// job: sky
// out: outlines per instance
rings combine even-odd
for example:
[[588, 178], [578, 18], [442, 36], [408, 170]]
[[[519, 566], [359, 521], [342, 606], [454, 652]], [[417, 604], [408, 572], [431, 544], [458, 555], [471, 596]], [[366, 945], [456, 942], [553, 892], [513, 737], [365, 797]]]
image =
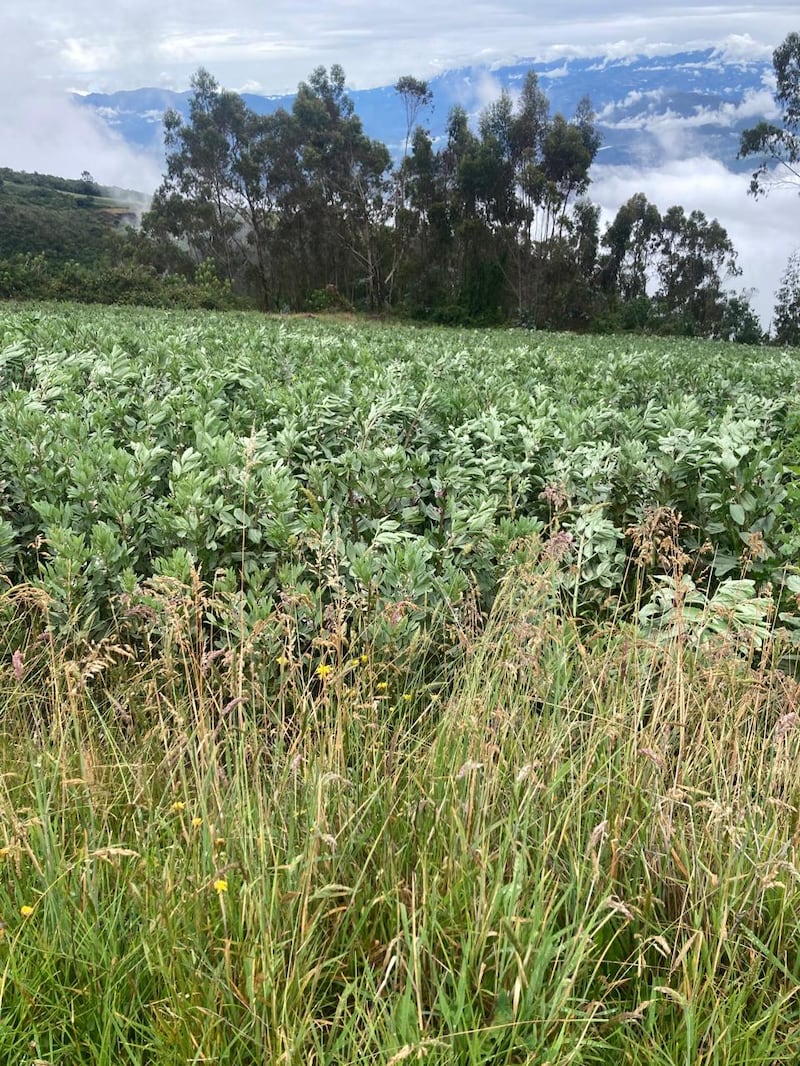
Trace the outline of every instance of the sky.
[[[154, 86], [185, 89], [194, 70], [204, 65], [229, 89], [269, 93], [289, 92], [319, 64], [341, 63], [353, 89], [388, 84], [406, 72], [422, 78], [459, 65], [498, 63], [518, 56], [545, 59], [578, 55], [660, 54], [688, 46], [724, 45], [729, 54], [768, 56], [790, 31], [800, 29], [797, 0], [750, 3], [691, 3], [631, 0], [499, 0], [229, 0], [28, 0], [12, 15], [0, 12], [0, 165], [73, 176], [88, 168], [99, 181], [150, 192], [160, 182], [159, 162], [122, 144], [97, 117], [69, 103], [68, 91], [109, 91]], [[699, 156], [655, 172], [597, 167], [591, 194], [608, 218], [627, 197], [640, 189], [662, 208], [678, 202], [720, 218], [737, 244], [745, 274], [736, 286], [758, 288], [757, 307], [768, 317], [772, 293], [800, 228], [800, 197], [786, 192], [755, 204], [746, 194], [746, 180]]]
[[644, 47], [718, 41], [731, 36], [748, 37], [768, 52], [798, 24], [796, 0], [717, 4], [627, 0], [495, 0], [225, 0], [26, 0], [23, 15], [2, 19], [3, 49], [25, 57], [32, 75], [71, 80], [75, 87], [107, 90], [154, 85], [184, 88], [196, 66], [204, 64], [229, 88], [239, 89], [246, 85], [268, 92], [288, 92], [318, 64], [342, 63], [354, 88], [385, 84], [406, 72], [422, 77], [464, 62], [491, 62], [517, 55], [541, 57], [563, 49], [593, 53], [611, 46], [624, 51], [635, 42]]

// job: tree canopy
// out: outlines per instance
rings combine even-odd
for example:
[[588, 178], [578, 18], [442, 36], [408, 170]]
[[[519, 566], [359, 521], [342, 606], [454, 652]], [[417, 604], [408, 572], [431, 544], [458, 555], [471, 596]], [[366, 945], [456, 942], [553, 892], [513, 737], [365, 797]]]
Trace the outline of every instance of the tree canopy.
[[663, 215], [641, 193], [630, 200], [601, 235], [599, 209], [590, 201], [591, 170], [601, 143], [591, 102], [585, 97], [571, 116], [553, 112], [534, 72], [528, 73], [516, 98], [504, 91], [472, 121], [462, 107], [451, 108], [445, 140], [436, 144], [421, 121], [433, 98], [428, 84], [409, 75], [399, 78], [394, 91], [405, 118], [405, 136], [393, 159], [387, 146], [367, 136], [348, 92], [342, 67], [318, 67], [299, 86], [291, 109], [256, 115], [238, 94], [223, 89], [206, 69], [196, 71], [187, 119], [172, 111], [165, 114], [166, 172], [146, 220], [139, 252], [162, 269], [189, 272], [202, 263], [233, 291], [269, 310], [354, 306], [376, 311], [395, 310], [432, 321], [486, 323], [512, 320], [543, 328], [663, 328], [695, 335], [719, 336], [727, 298], [724, 283], [737, 274], [735, 250], [720, 222], [675, 205]]
[[800, 33], [792, 32], [773, 53], [773, 65], [776, 81], [775, 99], [782, 112], [780, 125], [762, 121], [742, 133], [739, 154], [741, 158], [761, 157], [761, 161], [752, 175], [749, 192], [755, 196], [761, 195], [774, 185], [788, 185], [800, 190]]

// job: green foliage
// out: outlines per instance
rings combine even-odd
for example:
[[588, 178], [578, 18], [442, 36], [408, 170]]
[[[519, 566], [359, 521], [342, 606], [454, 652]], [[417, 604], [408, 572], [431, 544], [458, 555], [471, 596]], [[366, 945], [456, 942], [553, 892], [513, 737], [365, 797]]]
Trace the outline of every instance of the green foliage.
[[72, 180], [47, 175], [31, 174], [0, 168], [0, 260], [13, 260], [16, 256], [44, 254], [50, 260], [60, 263], [71, 261], [87, 266], [102, 262], [113, 256], [121, 245], [126, 227], [135, 224], [141, 204], [136, 194], [128, 193], [126, 199], [118, 199], [92, 182]]
[[[0, 594], [0, 1059], [65, 1065], [301, 1062], [556, 1063], [795, 1063], [799, 1057], [797, 819], [800, 773], [797, 677], [800, 416], [797, 353], [700, 342], [429, 329], [227, 315], [18, 304], [0, 309], [0, 556], [6, 582]], [[197, 284], [221, 286], [206, 264]]]
[[[186, 579], [193, 567], [226, 603], [241, 598], [240, 631], [262, 624], [274, 602], [302, 587], [306, 622], [322, 616], [340, 593], [382, 612], [382, 641], [405, 643], [445, 610], [461, 609], [471, 597], [488, 607], [515, 543], [536, 532], [562, 561], [558, 586], [577, 612], [600, 617], [612, 603], [626, 610], [648, 594], [648, 576], [673, 572], [653, 546], [646, 561], [637, 540], [666, 537], [653, 515], [682, 515], [671, 537], [693, 561], [695, 581], [749, 577], [781, 586], [799, 540], [790, 477], [796, 438], [792, 390], [798, 362], [792, 353], [764, 355], [721, 344], [579, 339], [536, 332], [464, 333], [239, 316], [165, 317], [154, 313], [18, 307], [0, 316], [0, 475], [4, 484], [2, 552], [10, 579], [36, 580], [51, 599], [50, 625], [63, 636], [102, 635], [125, 619], [142, 618], [129, 610], [154, 576]], [[206, 264], [192, 287], [176, 287], [176, 301], [192, 293], [227, 296]]]
[[800, 252], [795, 252], [789, 259], [776, 294], [775, 315], [773, 325], [775, 340], [778, 344], [800, 346]]
[[739, 154], [741, 158], [760, 156], [762, 161], [753, 173], [749, 192], [755, 196], [763, 195], [773, 185], [786, 185], [796, 189], [800, 183], [800, 33], [791, 32], [773, 53], [773, 64], [776, 81], [775, 99], [782, 113], [780, 126], [764, 121], [742, 133]]
[[719, 329], [719, 335], [721, 339], [739, 343], [755, 345], [765, 343], [768, 338], [750, 304], [749, 295], [745, 291], [741, 294], [728, 296], [724, 304]]
[[310, 294], [306, 302], [306, 310], [314, 313], [339, 312], [352, 313], [354, 309], [352, 304], [342, 295], [334, 285], [329, 285], [322, 289], [316, 290]]
[[229, 282], [220, 282], [211, 262], [200, 264], [191, 279], [178, 273], [159, 277], [151, 267], [130, 258], [114, 264], [85, 266], [77, 262], [55, 263], [43, 254], [35, 255], [25, 254], [0, 263], [0, 298], [12, 298], [18, 300], [62, 300], [101, 304], [140, 305], [168, 308], [200, 308], [221, 310], [241, 307], [243, 301], [234, 295]]
[[[162, 561], [147, 607], [164, 621], [165, 642], [134, 657], [129, 645], [104, 640], [64, 657], [38, 638], [17, 644], [19, 620], [36, 591], [22, 587], [0, 594], [3, 630], [0, 766], [1, 1059], [63, 1066], [306, 1063], [464, 1064], [563, 1063], [793, 1065], [800, 1055], [797, 810], [800, 757], [796, 681], [772, 667], [784, 651], [763, 621], [767, 610], [747, 582], [724, 582], [713, 597], [666, 581], [644, 626], [617, 623], [587, 630], [558, 599], [554, 564], [529, 551], [509, 574], [481, 633], [459, 624], [463, 656], [458, 670], [429, 682], [418, 658], [406, 668], [371, 642], [344, 649], [337, 610], [313, 621], [315, 665], [296, 656], [295, 611], [307, 596], [302, 583], [273, 612], [283, 622], [282, 643], [264, 654], [254, 638], [234, 643], [221, 655], [199, 641], [195, 615], [204, 605], [187, 551], [177, 550]], [[743, 655], [759, 635], [759, 659]]]
[[763, 336], [746, 294], [736, 296], [722, 291], [725, 281], [740, 274], [736, 253], [727, 233], [717, 220], [709, 220], [702, 212], [692, 211], [688, 216], [682, 207], [672, 205], [664, 215], [639, 192], [622, 206], [604, 234], [602, 243], [607, 249], [599, 265], [607, 309], [603, 328], [642, 331], [677, 336], [719, 337], [744, 343], [762, 343]]
[[[166, 174], [142, 220], [141, 232], [117, 232], [136, 219], [114, 190], [101, 190], [86, 171], [77, 182], [12, 173], [0, 191], [0, 215], [13, 202], [0, 228], [0, 295], [209, 308], [256, 306], [265, 311], [322, 310], [351, 308], [376, 312], [397, 308], [412, 317], [440, 324], [484, 326], [512, 321], [532, 328], [606, 332], [630, 330], [758, 342], [758, 323], [745, 298], [722, 291], [727, 278], [737, 276], [736, 253], [724, 228], [701, 213], [673, 206], [663, 215], [639, 193], [623, 206], [601, 240], [599, 210], [587, 197], [600, 140], [590, 100], [581, 99], [572, 117], [554, 114], [534, 72], [528, 74], [516, 101], [506, 92], [482, 111], [473, 125], [463, 108], [454, 107], [448, 119], [446, 143], [436, 148], [417, 119], [433, 101], [429, 85], [405, 75], [394, 86], [407, 123], [402, 158], [393, 168], [388, 147], [367, 137], [347, 91], [344, 71], [337, 65], [316, 68], [299, 86], [291, 109], [260, 116], [201, 67], [193, 77], [188, 120], [175, 111], [165, 113]], [[44, 254], [53, 283], [31, 276], [22, 257]]]

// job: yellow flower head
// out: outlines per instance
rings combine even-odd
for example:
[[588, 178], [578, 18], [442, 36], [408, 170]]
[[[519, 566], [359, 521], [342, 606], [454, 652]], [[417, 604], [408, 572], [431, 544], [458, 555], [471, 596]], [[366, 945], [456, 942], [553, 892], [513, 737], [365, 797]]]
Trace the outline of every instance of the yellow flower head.
[[366, 654], [362, 654], [360, 657], [360, 662], [362, 666], [366, 666], [369, 662], [369, 658]]
[[203, 823], [203, 819], [199, 817], [194, 817], [191, 824], [195, 828], [201, 827]]
[[385, 681], [379, 681], [376, 686], [377, 690], [381, 691], [385, 691], [388, 687], [388, 683]]
[[26, 918], [32, 915], [34, 911], [33, 907], [29, 905], [23, 905], [20, 909], [21, 916]]
[[333, 669], [333, 667], [327, 664], [320, 664], [316, 669], [315, 673], [320, 679], [325, 680], [329, 676]]
[[182, 812], [185, 808], [185, 803], [181, 801], [177, 801], [172, 804], [172, 810], [175, 812]]
[[228, 884], [226, 880], [222, 879], [219, 879], [214, 882], [214, 890], [220, 895], [228, 891]]
[[289, 663], [289, 659], [284, 655], [280, 655], [276, 660], [277, 665], [281, 667], [286, 667]]

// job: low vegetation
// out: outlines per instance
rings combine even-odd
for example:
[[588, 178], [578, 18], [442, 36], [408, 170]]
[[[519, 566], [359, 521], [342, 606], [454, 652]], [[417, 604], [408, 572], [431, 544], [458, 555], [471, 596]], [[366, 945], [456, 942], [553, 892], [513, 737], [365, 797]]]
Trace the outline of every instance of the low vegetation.
[[387, 626], [387, 641], [416, 632], [441, 605], [454, 606], [475, 592], [487, 608], [513, 542], [534, 533], [549, 538], [563, 555], [562, 586], [580, 614], [604, 614], [606, 599], [632, 599], [646, 577], [665, 574], [660, 560], [638, 549], [634, 529], [676, 521], [675, 542], [696, 561], [690, 576], [712, 594], [724, 578], [771, 582], [777, 598], [796, 553], [797, 402], [798, 353], [684, 341], [597, 339], [514, 332], [464, 332], [241, 316], [19, 307], [0, 315], [0, 450], [4, 491], [0, 516], [0, 554], [12, 581], [37, 581], [55, 604], [48, 624], [63, 638], [96, 639], [126, 620], [120, 598], [136, 601], [152, 577], [186, 581], [194, 566], [246, 629], [266, 631], [273, 604], [301, 587], [312, 625], [341, 591], [400, 620]]
[[800, 1051], [798, 988], [798, 689], [793, 677], [775, 668], [781, 648], [763, 645], [757, 665], [738, 641], [721, 637], [694, 646], [681, 629], [663, 643], [628, 625], [579, 628], [559, 601], [552, 569], [532, 561], [511, 572], [484, 627], [461, 626], [459, 669], [446, 685], [373, 653], [335, 655], [337, 633], [314, 634], [329, 653], [326, 668], [309, 677], [289, 617], [284, 653], [259, 673], [278, 673], [280, 685], [262, 687], [240, 648], [217, 659], [166, 591], [176, 624], [158, 658], [130, 660], [130, 648], [103, 645], [78, 658], [52, 657], [33, 668], [7, 659], [3, 675], [0, 906], [5, 925], [0, 951], [0, 1050], [7, 1061], [62, 1063], [330, 1063], [425, 1061], [436, 1063], [794, 1063]]
[[800, 721], [796, 629], [797, 353], [694, 342], [433, 330], [289, 318], [21, 305], [0, 312], [3, 620], [0, 660], [0, 1059], [55, 1064], [470, 1063], [793, 1064], [800, 1054], [798, 983]]

